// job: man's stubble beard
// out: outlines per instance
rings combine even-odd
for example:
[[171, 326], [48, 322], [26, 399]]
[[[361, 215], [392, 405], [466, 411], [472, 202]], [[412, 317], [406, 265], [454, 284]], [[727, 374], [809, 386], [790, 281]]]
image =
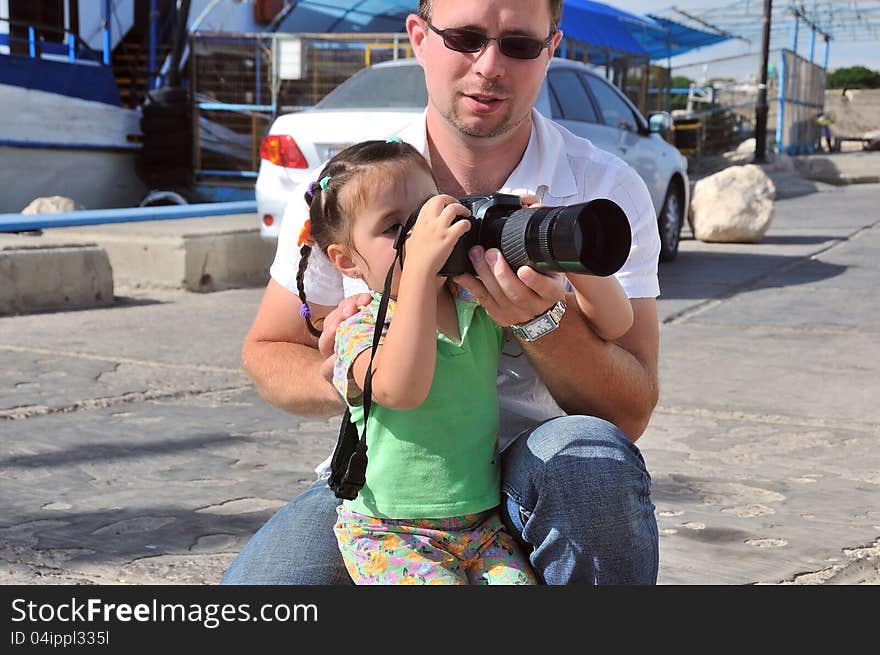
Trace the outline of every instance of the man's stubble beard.
[[462, 118], [458, 110], [458, 103], [454, 100], [448, 112], [441, 112], [442, 117], [461, 134], [468, 137], [485, 138], [491, 138], [503, 135], [512, 131], [520, 125], [531, 115], [531, 105], [520, 116], [516, 117], [511, 115], [511, 109], [494, 127], [482, 128], [478, 128], [470, 127]]
[[450, 114], [443, 117], [460, 133], [465, 136], [481, 138], [491, 138], [503, 135], [512, 131], [530, 116], [530, 110], [526, 112], [518, 118], [514, 118], [508, 115], [497, 125], [486, 130], [474, 128], [467, 125], [461, 118], [454, 107]]

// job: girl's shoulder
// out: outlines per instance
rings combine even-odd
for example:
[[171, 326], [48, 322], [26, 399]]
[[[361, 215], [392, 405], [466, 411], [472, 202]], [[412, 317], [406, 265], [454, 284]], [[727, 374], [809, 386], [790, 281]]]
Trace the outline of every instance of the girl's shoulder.
[[[342, 321], [337, 329], [337, 341], [339, 341], [341, 336], [353, 332], [360, 332], [366, 329], [372, 331], [375, 326], [382, 294], [372, 291], [372, 301], [367, 305], [359, 307], [359, 311]], [[393, 315], [396, 304], [395, 299], [389, 299], [384, 323], [386, 331]]]

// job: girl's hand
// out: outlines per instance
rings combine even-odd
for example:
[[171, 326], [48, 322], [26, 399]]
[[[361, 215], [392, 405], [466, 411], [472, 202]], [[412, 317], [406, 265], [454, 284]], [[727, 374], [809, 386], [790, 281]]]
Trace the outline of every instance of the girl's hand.
[[537, 195], [526, 193], [520, 194], [520, 200], [523, 208], [535, 207], [539, 207], [544, 206], [538, 200]]
[[415, 266], [431, 275], [436, 275], [445, 263], [459, 239], [470, 229], [470, 221], [457, 219], [470, 216], [470, 211], [450, 195], [437, 195], [425, 202], [421, 209], [415, 224], [405, 244], [406, 266]]

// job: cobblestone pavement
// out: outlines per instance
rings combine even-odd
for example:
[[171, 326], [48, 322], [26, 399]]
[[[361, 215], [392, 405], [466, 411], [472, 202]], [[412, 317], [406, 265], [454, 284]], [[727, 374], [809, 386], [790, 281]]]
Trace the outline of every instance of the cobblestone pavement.
[[[771, 228], [760, 244], [706, 244], [685, 237], [678, 260], [661, 266], [661, 401], [649, 429], [639, 442], [651, 471], [660, 532], [660, 584], [850, 584], [880, 582], [880, 393], [880, 308], [876, 291], [880, 270], [880, 184], [834, 187], [801, 180], [782, 186]], [[337, 420], [314, 420], [285, 414], [261, 401], [239, 365], [239, 345], [260, 300], [260, 288], [201, 294], [117, 289], [117, 302], [105, 309], [0, 317], [0, 485], [0, 580], [8, 583], [63, 584], [214, 584], [252, 533], [279, 507], [313, 480], [312, 468], [331, 451]]]

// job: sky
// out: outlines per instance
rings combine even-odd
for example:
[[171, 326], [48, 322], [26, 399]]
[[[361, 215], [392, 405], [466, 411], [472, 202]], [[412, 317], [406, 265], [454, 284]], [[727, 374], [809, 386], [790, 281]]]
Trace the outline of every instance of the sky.
[[[751, 77], [757, 77], [760, 71], [760, 39], [750, 44], [740, 41], [730, 41], [692, 51], [669, 60], [672, 65], [674, 75], [684, 75], [698, 82], [711, 78], [730, 77], [744, 81]], [[832, 71], [837, 68], [861, 65], [874, 70], [880, 70], [880, 41], [849, 42], [842, 38], [830, 42], [828, 68]], [[636, 14], [660, 13], [674, 5], [685, 11], [729, 5], [733, 0], [600, 0], [607, 4]], [[809, 58], [809, 31], [801, 23], [798, 53]], [[817, 37], [814, 60], [821, 65], [824, 61], [824, 42]], [[738, 57], [733, 61], [714, 62], [700, 65], [694, 64], [727, 57]], [[771, 52], [769, 62], [778, 65], [780, 54]], [[791, 48], [791, 38], [783, 46]], [[774, 5], [782, 4], [778, 0]]]

